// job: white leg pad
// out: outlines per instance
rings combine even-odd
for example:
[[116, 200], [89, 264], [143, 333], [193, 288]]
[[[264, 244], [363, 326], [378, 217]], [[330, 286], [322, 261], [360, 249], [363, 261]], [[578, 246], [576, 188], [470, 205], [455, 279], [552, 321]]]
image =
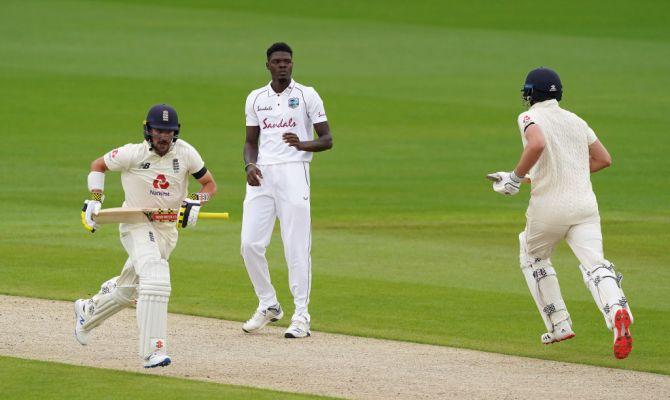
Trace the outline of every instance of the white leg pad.
[[613, 264], [606, 260], [602, 263], [589, 268], [582, 265], [579, 266], [583, 276], [585, 284], [591, 293], [599, 309], [603, 315], [608, 329], [612, 330], [613, 324], [612, 318], [617, 308], [627, 308], [632, 321], [633, 317], [629, 307], [628, 302], [621, 288], [622, 275], [615, 270]]
[[558, 280], [554, 269], [548, 260], [538, 260], [535, 263], [522, 265], [521, 268], [528, 287], [542, 317], [548, 332], [553, 332], [556, 324], [566, 320], [571, 324], [570, 318], [565, 304], [562, 297]]
[[131, 305], [135, 296], [136, 290], [136, 285], [130, 285], [126, 286], [114, 286], [110, 291], [107, 285], [105, 293], [103, 289], [87, 303], [85, 311], [88, 316], [85, 323], [82, 327], [85, 330], [90, 330], [98, 326], [107, 319], [121, 310]]
[[162, 260], [150, 260], [144, 263], [140, 272], [138, 291], [137, 315], [139, 330], [139, 353], [141, 358], [146, 359], [154, 353], [166, 355], [167, 320], [168, 302], [171, 290], [168, 261]]

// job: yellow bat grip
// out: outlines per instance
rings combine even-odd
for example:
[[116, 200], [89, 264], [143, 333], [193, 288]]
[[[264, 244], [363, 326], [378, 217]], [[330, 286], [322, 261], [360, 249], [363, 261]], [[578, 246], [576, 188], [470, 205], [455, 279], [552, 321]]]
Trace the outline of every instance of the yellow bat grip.
[[198, 218], [209, 219], [229, 219], [229, 213], [225, 212], [224, 213], [214, 212], [201, 212], [198, 214]]

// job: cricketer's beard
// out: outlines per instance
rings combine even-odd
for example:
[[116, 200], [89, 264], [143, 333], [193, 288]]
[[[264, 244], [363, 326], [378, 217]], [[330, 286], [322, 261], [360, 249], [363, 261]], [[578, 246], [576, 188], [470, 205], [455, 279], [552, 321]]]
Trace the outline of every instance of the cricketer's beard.
[[155, 152], [160, 156], [164, 156], [170, 150], [172, 143], [172, 139], [164, 139], [160, 138], [153, 142], [153, 147]]

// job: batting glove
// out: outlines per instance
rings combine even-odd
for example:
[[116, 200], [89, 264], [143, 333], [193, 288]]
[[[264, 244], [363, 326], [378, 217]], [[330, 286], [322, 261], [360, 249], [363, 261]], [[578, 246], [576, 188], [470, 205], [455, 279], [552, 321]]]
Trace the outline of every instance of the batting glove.
[[177, 224], [177, 228], [184, 228], [191, 227], [196, 225], [201, 204], [199, 200], [194, 200], [190, 198], [184, 199], [180, 208], [179, 213]]
[[522, 179], [523, 178], [517, 177], [513, 170], [512, 172], [497, 172], [489, 175], [490, 179], [494, 180], [493, 185], [493, 190], [498, 193], [505, 195], [516, 195], [519, 191]]
[[81, 214], [81, 221], [85, 229], [93, 234], [96, 230], [98, 225], [93, 219], [94, 216], [98, 214], [101, 209], [102, 203], [104, 200], [104, 196], [100, 193], [91, 193], [91, 199], [85, 200], [84, 203]]

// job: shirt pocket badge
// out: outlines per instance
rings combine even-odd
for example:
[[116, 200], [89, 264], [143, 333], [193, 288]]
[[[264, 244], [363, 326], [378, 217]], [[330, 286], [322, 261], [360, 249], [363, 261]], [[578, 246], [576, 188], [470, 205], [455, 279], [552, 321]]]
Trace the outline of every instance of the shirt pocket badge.
[[293, 98], [289, 98], [288, 103], [289, 108], [294, 109], [298, 107], [299, 105], [299, 98], [295, 97]]

